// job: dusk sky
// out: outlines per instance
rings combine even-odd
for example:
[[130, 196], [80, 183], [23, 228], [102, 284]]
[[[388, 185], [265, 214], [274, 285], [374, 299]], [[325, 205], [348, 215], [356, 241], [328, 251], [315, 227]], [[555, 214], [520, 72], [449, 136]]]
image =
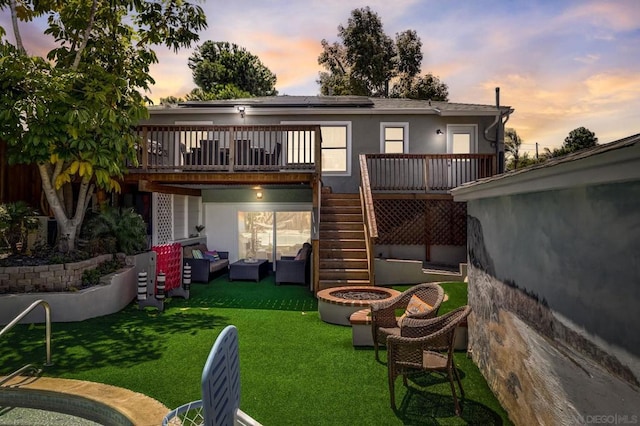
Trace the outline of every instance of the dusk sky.
[[[601, 144], [640, 133], [640, 0], [534, 0], [467, 0], [463, 1], [401, 0], [373, 0], [366, 2], [343, 0], [235, 0], [222, 2], [209, 0], [201, 3], [207, 15], [208, 29], [201, 33], [201, 42], [209, 40], [236, 43], [258, 56], [267, 67], [277, 75], [276, 87], [280, 95], [315, 95], [319, 94], [317, 59], [321, 51], [321, 40], [338, 41], [337, 28], [339, 24], [346, 25], [352, 9], [368, 6], [380, 16], [386, 33], [394, 39], [396, 33], [409, 29], [416, 30], [423, 43], [422, 70], [436, 75], [449, 86], [450, 102], [495, 104], [495, 87], [501, 88], [501, 104], [511, 106], [516, 110], [506, 126], [515, 128], [524, 141], [524, 149], [533, 150], [537, 141], [541, 149], [558, 147], [571, 130], [583, 126], [593, 131]], [[170, 95], [183, 96], [194, 87], [187, 61], [193, 50], [182, 50], [178, 54], [158, 48], [160, 62], [151, 69], [156, 83], [150, 97], [156, 101]], [[46, 41], [35, 24], [20, 24], [29, 53], [36, 54]], [[7, 31], [9, 40], [14, 41], [7, 14], [5, 10], [0, 17], [0, 23]]]

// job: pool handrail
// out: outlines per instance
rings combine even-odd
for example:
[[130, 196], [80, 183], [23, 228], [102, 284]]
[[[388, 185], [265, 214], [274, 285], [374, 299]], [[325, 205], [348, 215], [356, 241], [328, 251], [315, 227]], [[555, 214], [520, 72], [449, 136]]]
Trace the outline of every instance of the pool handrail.
[[[3, 335], [16, 325], [21, 320], [39, 305], [42, 305], [45, 311], [45, 334], [46, 356], [46, 361], [44, 366], [52, 366], [51, 357], [51, 309], [49, 303], [44, 300], [40, 299], [35, 301], [18, 315], [0, 331], [0, 338]], [[31, 365], [27, 365], [6, 377], [13, 377], [18, 373], [27, 369]]]

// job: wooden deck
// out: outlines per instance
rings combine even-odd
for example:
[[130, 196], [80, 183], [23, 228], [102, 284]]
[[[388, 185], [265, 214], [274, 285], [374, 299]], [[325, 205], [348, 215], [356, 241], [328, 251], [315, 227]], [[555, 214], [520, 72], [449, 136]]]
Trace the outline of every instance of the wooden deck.
[[[321, 131], [319, 126], [308, 125], [219, 126], [207, 125], [144, 125], [137, 128], [142, 141], [137, 151], [137, 163], [131, 163], [124, 183], [146, 182], [157, 185], [186, 185], [191, 187], [200, 185], [273, 184], [313, 184], [319, 182], [322, 168]], [[494, 175], [497, 171], [495, 154], [364, 154], [364, 162], [360, 160], [361, 168], [366, 165], [368, 180], [371, 192], [400, 193], [416, 193], [445, 192], [467, 182]]]
[[222, 126], [144, 125], [137, 128], [143, 142], [137, 152], [137, 164], [131, 164], [124, 183], [139, 183], [140, 189], [150, 191], [197, 194], [199, 186], [222, 185], [275, 185], [306, 184], [313, 186], [319, 181], [321, 168], [321, 135], [319, 126], [305, 125], [239, 126]]

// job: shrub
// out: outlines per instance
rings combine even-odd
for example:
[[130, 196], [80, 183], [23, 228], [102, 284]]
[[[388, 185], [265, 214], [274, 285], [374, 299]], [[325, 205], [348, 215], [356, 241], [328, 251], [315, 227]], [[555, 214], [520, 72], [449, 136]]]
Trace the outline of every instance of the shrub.
[[24, 201], [19, 201], [15, 203], [0, 204], [0, 234], [5, 243], [9, 246], [11, 253], [15, 255], [23, 253], [27, 247], [27, 236], [29, 231], [37, 229], [39, 225], [37, 216], [37, 211], [29, 207]]
[[120, 269], [125, 265], [124, 260], [114, 256], [113, 260], [110, 260], [100, 263], [96, 268], [87, 270], [84, 271], [82, 277], [82, 288], [98, 285], [101, 277], [107, 275]]
[[147, 243], [146, 226], [141, 216], [132, 209], [125, 209], [121, 210], [113, 207], [107, 207], [98, 214], [88, 219], [84, 231], [89, 239], [88, 246], [93, 253], [105, 253], [122, 252], [128, 255], [139, 253], [147, 249]]

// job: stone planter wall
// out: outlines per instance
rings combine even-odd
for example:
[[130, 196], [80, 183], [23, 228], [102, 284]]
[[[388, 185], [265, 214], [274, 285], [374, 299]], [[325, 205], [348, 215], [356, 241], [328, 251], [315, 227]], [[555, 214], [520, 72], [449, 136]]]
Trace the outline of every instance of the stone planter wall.
[[[149, 264], [153, 252], [147, 252], [126, 258], [127, 267], [101, 278], [102, 284], [78, 291], [17, 293], [0, 295], [0, 325], [7, 324], [34, 302], [38, 300], [45, 300], [51, 307], [52, 322], [73, 322], [111, 314], [120, 311], [135, 299], [137, 292], [137, 272], [155, 270], [155, 264]], [[43, 323], [45, 319], [43, 307], [38, 307], [22, 319], [21, 323]]]
[[106, 254], [79, 262], [62, 264], [31, 266], [22, 266], [0, 267], [0, 294], [5, 293], [53, 292], [54, 291], [67, 291], [80, 288], [82, 283], [82, 275], [85, 270], [94, 269], [101, 263], [112, 259], [112, 254]]

